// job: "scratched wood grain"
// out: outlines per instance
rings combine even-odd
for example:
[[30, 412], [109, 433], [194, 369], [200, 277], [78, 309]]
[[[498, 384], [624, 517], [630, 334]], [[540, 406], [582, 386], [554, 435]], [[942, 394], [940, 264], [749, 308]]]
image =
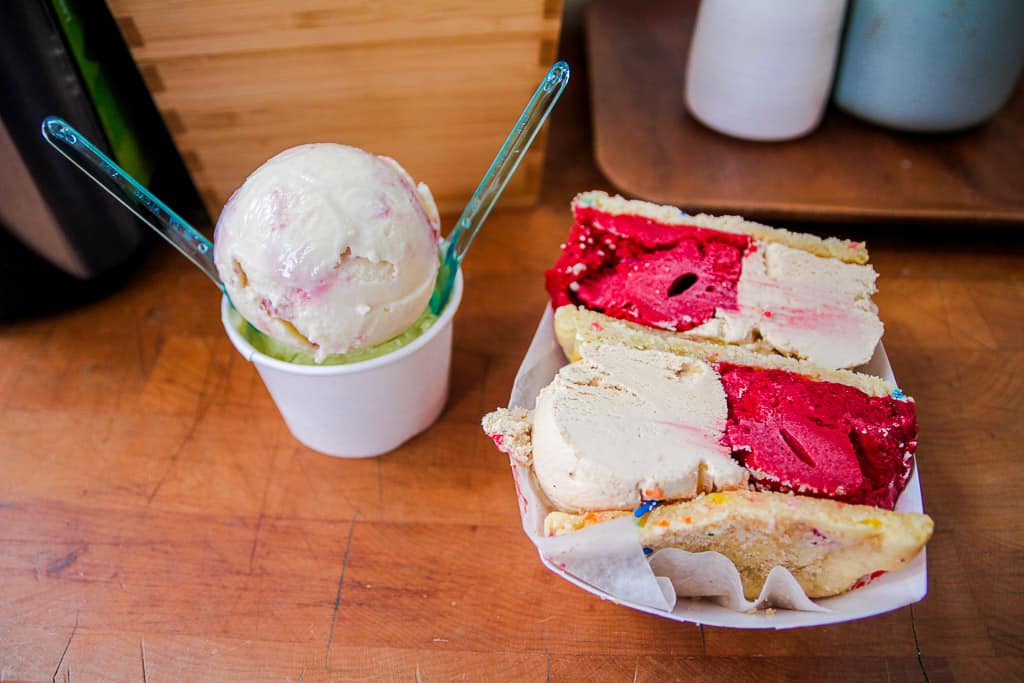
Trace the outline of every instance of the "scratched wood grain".
[[936, 232], [926, 241], [909, 238], [899, 225], [839, 230], [868, 239], [881, 280], [877, 301], [886, 325], [886, 346], [899, 381], [917, 400], [921, 426], [919, 460], [925, 504], [938, 528], [929, 549], [930, 595], [916, 605], [870, 619], [809, 630], [755, 633], [669, 622], [597, 599], [547, 573], [522, 532], [507, 464], [478, 429], [480, 414], [504, 402], [545, 301], [541, 278], [569, 227], [568, 201], [576, 190], [610, 187], [590, 163], [585, 71], [581, 66], [554, 119], [541, 202], [536, 208], [495, 213], [466, 262], [466, 295], [456, 323], [451, 399], [439, 424], [394, 453], [372, 460], [334, 459], [311, 452], [291, 439], [254, 370], [239, 358], [219, 328], [216, 293], [206, 278], [168, 248], [157, 246], [127, 286], [103, 301], [62, 315], [0, 329], [0, 681], [356, 680], [724, 680], [956, 681], [1020, 680], [1024, 664], [1024, 546], [1020, 534], [1023, 490], [1024, 246], [1005, 232]]

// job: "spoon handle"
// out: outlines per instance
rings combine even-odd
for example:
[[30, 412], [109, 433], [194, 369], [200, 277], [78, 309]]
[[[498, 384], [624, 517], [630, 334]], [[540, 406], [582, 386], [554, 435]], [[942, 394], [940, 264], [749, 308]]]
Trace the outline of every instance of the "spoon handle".
[[117, 200], [163, 237], [202, 270], [218, 287], [222, 286], [213, 258], [211, 242], [139, 183], [76, 130], [61, 118], [51, 116], [44, 119], [41, 128], [42, 135], [47, 142]]
[[448, 238], [444, 260], [441, 265], [436, 286], [430, 303], [433, 313], [440, 313], [447, 302], [457, 270], [468, 249], [553, 108], [568, 82], [570, 75], [569, 65], [562, 60], [552, 66], [530, 99], [468, 203]]

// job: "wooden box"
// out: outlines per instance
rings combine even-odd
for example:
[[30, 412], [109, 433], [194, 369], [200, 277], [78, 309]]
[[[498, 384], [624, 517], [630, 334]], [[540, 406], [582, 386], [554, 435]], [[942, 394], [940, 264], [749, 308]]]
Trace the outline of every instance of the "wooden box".
[[[260, 163], [287, 147], [310, 142], [339, 142], [396, 158], [416, 180], [428, 183], [442, 211], [460, 211], [485, 172], [515, 120], [556, 55], [562, 8], [562, 0], [504, 0], [497, 2], [459, 0], [307, 0], [293, 3], [281, 0], [107, 0], [110, 8], [213, 219], [229, 196]], [[531, 204], [537, 196], [545, 139], [539, 137], [503, 196], [501, 204]]]

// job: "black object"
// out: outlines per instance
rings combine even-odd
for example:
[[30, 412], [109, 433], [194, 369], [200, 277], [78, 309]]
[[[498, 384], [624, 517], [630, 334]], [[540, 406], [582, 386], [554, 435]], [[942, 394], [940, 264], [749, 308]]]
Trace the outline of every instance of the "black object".
[[[48, 114], [62, 117], [110, 155], [110, 148], [94, 106], [49, 0], [18, 0], [0, 3], [0, 321], [71, 307], [110, 292], [134, 269], [153, 236], [148, 228], [43, 140], [39, 125]], [[209, 227], [209, 220], [172, 141], [111, 15], [102, 0], [63, 0], [74, 7], [89, 41], [90, 59], [100, 62], [108, 79], [116, 82], [132, 110], [132, 124], [155, 163], [150, 189], [199, 227]]]

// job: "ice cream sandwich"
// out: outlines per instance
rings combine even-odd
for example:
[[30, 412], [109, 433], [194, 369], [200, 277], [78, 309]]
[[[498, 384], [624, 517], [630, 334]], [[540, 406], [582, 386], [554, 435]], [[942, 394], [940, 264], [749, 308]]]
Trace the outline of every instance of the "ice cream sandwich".
[[689, 215], [676, 208], [611, 196], [603, 192], [585, 192], [572, 201], [574, 222], [557, 263], [545, 274], [553, 308], [572, 305], [691, 339], [738, 345], [806, 360], [824, 368], [850, 368], [868, 362], [884, 330], [872, 300], [877, 275], [868, 262], [868, 252], [863, 243], [791, 232], [728, 216]]
[[[547, 519], [547, 533], [563, 534], [591, 523], [628, 514], [644, 520], [653, 509], [659, 515], [644, 524], [643, 542], [651, 548], [676, 547], [691, 551], [718, 550], [736, 562], [749, 592], [757, 593], [764, 573], [777, 564], [791, 570], [811, 597], [830, 595], [849, 589], [859, 577], [876, 571], [892, 571], [916, 555], [931, 534], [931, 521], [924, 515], [890, 512], [910, 477], [917, 430], [913, 401], [888, 382], [858, 373], [818, 368], [807, 363], [731, 347], [673, 339], [662, 348], [640, 348], [586, 338], [573, 341], [574, 362], [564, 367], [538, 397], [534, 411], [500, 409], [484, 417], [484, 431], [517, 462], [532, 467], [536, 481], [554, 510]], [[715, 502], [715, 519], [703, 515], [709, 502]]]

